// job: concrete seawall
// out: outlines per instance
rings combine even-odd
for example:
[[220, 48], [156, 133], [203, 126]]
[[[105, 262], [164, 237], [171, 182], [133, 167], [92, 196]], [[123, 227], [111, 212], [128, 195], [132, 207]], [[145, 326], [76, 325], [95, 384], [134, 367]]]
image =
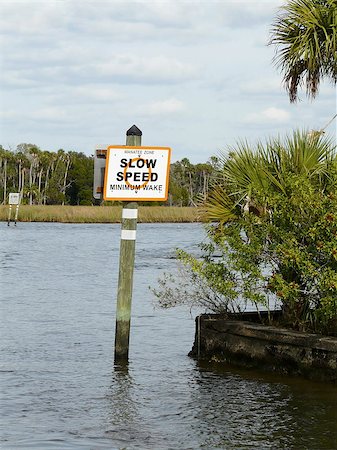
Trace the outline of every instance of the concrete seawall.
[[229, 320], [220, 315], [202, 315], [196, 318], [196, 326], [195, 341], [190, 356], [205, 360], [229, 363], [245, 367], [252, 367], [292, 375], [298, 375], [310, 379], [337, 383], [337, 337], [330, 337], [307, 333], [292, 331], [287, 329], [250, 322], [233, 320]]

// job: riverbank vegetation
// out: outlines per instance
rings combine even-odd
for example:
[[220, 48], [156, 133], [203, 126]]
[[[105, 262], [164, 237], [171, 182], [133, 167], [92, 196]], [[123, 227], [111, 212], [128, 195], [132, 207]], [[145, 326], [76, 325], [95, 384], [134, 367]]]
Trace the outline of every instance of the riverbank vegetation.
[[[81, 152], [59, 150], [55, 152], [43, 150], [32, 144], [19, 144], [15, 150], [7, 150], [0, 146], [0, 203], [5, 205], [8, 201], [8, 193], [13, 192], [20, 192], [22, 204], [35, 205], [75, 205], [88, 206], [93, 204], [93, 190], [94, 156], [88, 156]], [[218, 160], [215, 156], [205, 163], [193, 164], [186, 158], [171, 164], [168, 202], [151, 203], [151, 206], [196, 206], [199, 197], [206, 199], [208, 192], [209, 186], [218, 175]], [[110, 201], [108, 205], [114, 205]]]
[[203, 307], [212, 312], [223, 313], [241, 313], [248, 305], [256, 307], [257, 311], [274, 309], [275, 305], [282, 310], [282, 324], [293, 329], [328, 333], [337, 333], [337, 157], [335, 145], [327, 138], [302, 132], [295, 132], [283, 141], [274, 139], [253, 149], [245, 145], [238, 145], [236, 150], [223, 158], [222, 180], [215, 185], [207, 200], [202, 206], [203, 218], [209, 223], [207, 227], [208, 243], [201, 244], [202, 256], [197, 258], [180, 249], [177, 254], [180, 261], [182, 278], [164, 277], [159, 281], [160, 287], [155, 293], [161, 306], [167, 307], [185, 303]]
[[[73, 223], [115, 223], [121, 221], [121, 216], [122, 206], [93, 206], [45, 205], [21, 205], [19, 209], [19, 215], [18, 220], [21, 222], [50, 222]], [[200, 215], [196, 207], [179, 207], [139, 206], [138, 211], [138, 222], [143, 223], [161, 223], [170, 222], [174, 223], [193, 222], [200, 220]], [[9, 206], [0, 205], [0, 221], [8, 221]], [[12, 212], [12, 220], [14, 215]]]

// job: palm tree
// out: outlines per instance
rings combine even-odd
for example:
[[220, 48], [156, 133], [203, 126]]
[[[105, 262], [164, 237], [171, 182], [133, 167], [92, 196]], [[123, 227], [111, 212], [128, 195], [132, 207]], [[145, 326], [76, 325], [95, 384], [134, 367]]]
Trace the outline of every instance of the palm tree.
[[41, 157], [41, 161], [45, 175], [44, 178], [44, 185], [42, 190], [41, 191], [41, 200], [43, 205], [47, 205], [46, 204], [48, 200], [49, 193], [50, 181], [53, 176], [53, 175], [58, 158], [58, 156], [56, 153], [47, 151], [43, 151]]
[[335, 148], [330, 139], [320, 134], [312, 136], [305, 131], [295, 131], [291, 136], [287, 136], [284, 140], [278, 139], [269, 140], [266, 144], [258, 143], [256, 149], [251, 149], [247, 142], [239, 143], [236, 149], [227, 155], [222, 157], [223, 163], [222, 178], [218, 180], [211, 190], [207, 201], [200, 206], [203, 220], [223, 224], [237, 219], [248, 212], [259, 216], [268, 213], [268, 193], [277, 192], [287, 196], [287, 179], [290, 174], [305, 175], [309, 178], [315, 177], [323, 190], [327, 179], [328, 168], [332, 164], [336, 164], [336, 157]]
[[291, 102], [295, 102], [298, 97], [298, 88], [305, 83], [307, 95], [312, 98], [316, 96], [320, 82], [325, 77], [336, 85], [337, 79], [337, 0], [289, 0], [286, 4], [280, 8], [280, 12], [272, 26], [270, 44], [276, 44], [276, 52], [274, 61], [283, 73], [285, 85]]
[[0, 144], [0, 188], [3, 192], [1, 203], [6, 205], [7, 201], [8, 191], [10, 189], [15, 189], [15, 184], [13, 178], [14, 178], [13, 171], [13, 163], [14, 159], [11, 151], [5, 150]]
[[29, 196], [29, 203], [31, 206], [34, 202], [34, 198], [35, 200], [37, 192], [36, 185], [36, 181], [38, 172], [40, 153], [41, 155], [41, 150], [37, 147], [32, 145], [27, 154], [27, 157], [30, 163], [29, 174], [29, 190], [28, 188]]
[[30, 163], [25, 153], [21, 152], [23, 151], [18, 151], [14, 156], [16, 164], [17, 177], [18, 183], [18, 193], [19, 191], [22, 199], [25, 187], [25, 175], [29, 170]]

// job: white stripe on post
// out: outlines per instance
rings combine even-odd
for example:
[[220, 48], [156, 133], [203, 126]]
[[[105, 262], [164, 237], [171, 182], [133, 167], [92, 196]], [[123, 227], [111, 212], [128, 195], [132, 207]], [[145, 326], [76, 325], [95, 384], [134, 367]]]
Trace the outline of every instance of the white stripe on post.
[[122, 218], [125, 219], [137, 219], [138, 215], [138, 209], [130, 209], [124, 208], [122, 212]]
[[124, 240], [136, 240], [136, 230], [122, 230], [121, 235], [121, 239]]

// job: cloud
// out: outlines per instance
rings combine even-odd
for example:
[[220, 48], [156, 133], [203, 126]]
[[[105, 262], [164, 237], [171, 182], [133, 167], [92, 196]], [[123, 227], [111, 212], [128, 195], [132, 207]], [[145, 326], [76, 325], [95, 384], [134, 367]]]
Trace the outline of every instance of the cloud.
[[274, 124], [284, 124], [289, 122], [291, 116], [289, 112], [284, 109], [273, 107], [269, 107], [260, 112], [248, 114], [244, 120], [245, 123], [252, 124], [265, 124], [265, 123], [269, 124], [273, 123]]
[[261, 78], [253, 80], [249, 80], [241, 83], [239, 87], [242, 94], [255, 95], [276, 95], [280, 93], [284, 93], [284, 88], [283, 90], [281, 79], [276, 77], [274, 78], [267, 77], [269, 78]]
[[143, 108], [148, 115], [169, 115], [178, 113], [184, 110], [185, 106], [183, 102], [177, 99], [173, 98], [169, 99], [165, 99], [167, 100], [153, 102]]
[[67, 20], [66, 12], [64, 6], [67, 5], [63, 2], [57, 2], [53, 1], [47, 2], [28, 2], [24, 1], [20, 2], [16, 1], [11, 2], [7, 1], [2, 1], [0, 4], [0, 9], [1, 13], [0, 18], [0, 25], [2, 33], [9, 34], [13, 33], [13, 24], [15, 24], [15, 34], [19, 35], [23, 34], [28, 35], [44, 34], [50, 32], [51, 30], [63, 27]]
[[70, 114], [69, 116], [64, 108], [56, 107], [47, 107], [45, 108], [37, 109], [31, 113], [29, 119], [33, 120], [44, 121], [50, 121], [65, 122], [65, 121], [70, 119]]
[[89, 47], [85, 53], [82, 48], [80, 49], [74, 44], [65, 49], [41, 49], [29, 54], [23, 50], [16, 51], [14, 56], [9, 55], [4, 65], [6, 70], [1, 75], [3, 85], [14, 88], [33, 87], [37, 85], [63, 84], [70, 85], [101, 83], [132, 84], [175, 84], [195, 79], [198, 75], [199, 65], [183, 61], [175, 57], [154, 54], [138, 56], [131, 53], [122, 54], [113, 52], [108, 49], [95, 51]]
[[1, 85], [9, 89], [30, 89], [35, 87], [38, 88], [40, 87], [40, 83], [36, 80], [31, 79], [26, 73], [24, 73], [20, 70], [6, 70], [5, 72], [3, 71], [0, 76], [1, 78]]
[[[108, 2], [100, 1], [89, 3], [83, 9], [83, 2], [79, 1], [74, 1], [70, 8], [76, 15], [80, 14], [82, 18], [104, 20], [105, 16], [111, 21], [117, 21], [125, 24], [130, 23], [137, 27], [138, 24], [149, 24], [161, 29], [165, 27], [172, 28], [185, 28], [192, 20], [199, 8], [197, 3], [191, 8], [189, 3], [176, 0], [153, 1], [143, 0], [134, 0], [131, 2], [120, 1]], [[189, 11], [189, 15], [185, 14]]]
[[7, 109], [6, 111], [2, 111], [0, 114], [1, 119], [5, 121], [32, 122], [42, 123], [45, 122], [50, 122], [65, 123], [66, 121], [71, 119], [71, 116], [67, 114], [65, 108], [51, 107], [47, 107], [43, 108], [39, 108], [35, 110], [29, 112], [28, 116], [27, 111], [18, 109]]
[[271, 15], [275, 13], [280, 5], [285, 2], [282, 0], [258, 0], [260, 1], [252, 0], [228, 0], [224, 2], [219, 2], [217, 10], [218, 18], [225, 26], [239, 28], [252, 28], [265, 23], [269, 19]]
[[[187, 157], [202, 161], [219, 148], [241, 138], [262, 138], [265, 133], [284, 131], [292, 126], [313, 128], [318, 123], [324, 125], [335, 110], [335, 92], [332, 87], [322, 85], [317, 100], [309, 103], [304, 95], [297, 105], [289, 105], [288, 97], [282, 86], [282, 79], [272, 65], [273, 49], [266, 45], [275, 10], [283, 0], [216, 0], [207, 2], [200, 0], [109, 0], [84, 1], [76, 0], [51, 0], [44, 2], [37, 0], [0, 0], [1, 107], [4, 112], [0, 122], [3, 143], [32, 142], [45, 148], [77, 148], [91, 152], [96, 142], [118, 143], [124, 140], [124, 131], [135, 123], [141, 128], [149, 145], [168, 145], [174, 148], [176, 159]], [[191, 138], [186, 142], [186, 130], [192, 130]]]
[[94, 85], [84, 85], [86, 84], [71, 89], [71, 95], [75, 102], [102, 103], [110, 103], [122, 100], [124, 96], [120, 92], [115, 90], [108, 87], [102, 87]]
[[11, 110], [7, 109], [5, 110], [0, 110], [0, 116], [1, 120], [16, 120], [19, 116], [18, 112], [15, 110]]
[[209, 40], [216, 40], [231, 28], [253, 28], [264, 23], [282, 0], [262, 0], [256, 1], [252, 0], [238, 1], [229, 0], [212, 2], [169, 0], [152, 1], [144, 0], [121, 1], [123, 0], [86, 2], [75, 0], [42, 2], [38, 1], [24, 2], [3, 0], [0, 4], [1, 15], [0, 20], [0, 30], [9, 37], [13, 31], [12, 24], [15, 24], [16, 38], [21, 37], [28, 41], [42, 44], [43, 40], [55, 39], [59, 40], [66, 39], [70, 43], [72, 39], [80, 34], [94, 40], [99, 39], [103, 36], [111, 42], [133, 42], [140, 39], [144, 41], [169, 42], [177, 44], [188, 43], [195, 46], [196, 41]]
[[144, 57], [140, 57], [132, 55], [111, 55], [109, 62], [99, 63], [91, 68], [99, 76], [103, 78], [108, 78], [120, 83], [139, 83], [139, 84], [151, 82], [152, 83], [174, 83], [194, 78], [196, 73], [196, 68], [191, 64], [182, 62], [176, 59], [170, 58], [164, 56]]

